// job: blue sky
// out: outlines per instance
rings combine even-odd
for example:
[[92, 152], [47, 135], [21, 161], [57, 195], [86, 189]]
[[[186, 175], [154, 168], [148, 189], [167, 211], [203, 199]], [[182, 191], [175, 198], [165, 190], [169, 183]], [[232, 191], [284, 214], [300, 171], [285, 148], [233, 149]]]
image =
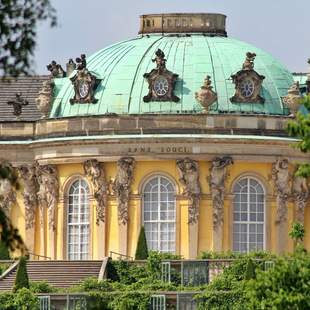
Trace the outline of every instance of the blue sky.
[[51, 29], [46, 23], [40, 26], [38, 36], [38, 45], [35, 55], [35, 71], [40, 74], [47, 74], [46, 66], [53, 58], [64, 66], [68, 59], [77, 57], [82, 53], [89, 55], [113, 43], [136, 36], [139, 28], [139, 15], [151, 13], [180, 12], [199, 12], [222, 13], [227, 15], [227, 31], [229, 36], [248, 42], [270, 53], [289, 68], [292, 71], [304, 72], [308, 70], [306, 61], [310, 56], [310, 43], [309, 24], [310, 0], [247, 0], [152, 0], [113, 0], [109, 1], [103, 0], [51, 0], [57, 12], [59, 27]]

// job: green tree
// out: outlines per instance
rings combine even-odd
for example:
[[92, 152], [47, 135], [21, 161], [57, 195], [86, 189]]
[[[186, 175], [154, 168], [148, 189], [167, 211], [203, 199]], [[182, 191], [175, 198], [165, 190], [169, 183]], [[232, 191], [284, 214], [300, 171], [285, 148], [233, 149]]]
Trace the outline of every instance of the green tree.
[[26, 264], [27, 262], [26, 257], [22, 256], [20, 259], [16, 275], [14, 289], [15, 292], [23, 288], [25, 288], [29, 289], [29, 281], [28, 277]]
[[267, 271], [257, 270], [256, 279], [247, 282], [247, 298], [249, 301], [248, 309], [269, 309], [280, 310], [287, 309], [306, 310], [310, 309], [310, 256], [303, 252], [299, 252], [290, 257], [279, 257], [275, 262], [275, 266]]
[[144, 227], [142, 225], [139, 236], [136, 250], [135, 257], [136, 260], [144, 260], [148, 258], [148, 251], [147, 242], [146, 238], [145, 231]]
[[[310, 151], [310, 94], [301, 100], [301, 104], [303, 104], [307, 111], [307, 113], [303, 113], [299, 112], [297, 113], [296, 120], [288, 123], [288, 131], [289, 135], [300, 139], [300, 142], [298, 142], [297, 146], [301, 151], [305, 153]], [[298, 176], [306, 177], [310, 177], [310, 164], [306, 163], [301, 165], [300, 165], [297, 171]]]
[[55, 10], [49, 0], [0, 0], [0, 40], [1, 44], [0, 55], [0, 69], [1, 75], [16, 77], [21, 74], [28, 74], [32, 73], [31, 67], [33, 54], [36, 46], [37, 30], [39, 22], [47, 20], [50, 21], [51, 28], [56, 25], [56, 17]]
[[0, 260], [9, 260], [10, 258], [10, 256], [8, 248], [6, 244], [2, 241], [0, 241]]

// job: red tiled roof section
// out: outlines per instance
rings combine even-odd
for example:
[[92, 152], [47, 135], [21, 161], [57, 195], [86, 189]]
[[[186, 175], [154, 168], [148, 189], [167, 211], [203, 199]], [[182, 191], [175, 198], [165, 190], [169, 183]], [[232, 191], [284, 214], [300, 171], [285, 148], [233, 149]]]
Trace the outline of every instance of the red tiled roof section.
[[[17, 78], [17, 80], [11, 78], [11, 82], [7, 82], [0, 79], [0, 122], [7, 121], [34, 121], [40, 119], [41, 115], [36, 106], [35, 100], [38, 96], [38, 94], [42, 87], [43, 82], [50, 78], [47, 76], [24, 76]], [[23, 106], [22, 113], [18, 119], [13, 115], [13, 106], [6, 104], [10, 101], [14, 100], [16, 97], [16, 93], [22, 93], [22, 98], [27, 100], [30, 103], [26, 106]]]

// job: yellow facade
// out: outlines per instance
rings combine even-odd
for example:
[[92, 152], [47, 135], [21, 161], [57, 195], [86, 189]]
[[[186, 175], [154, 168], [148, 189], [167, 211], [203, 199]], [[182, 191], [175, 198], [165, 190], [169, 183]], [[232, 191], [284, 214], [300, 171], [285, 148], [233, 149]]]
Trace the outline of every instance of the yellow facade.
[[[190, 257], [189, 248], [190, 244], [188, 217], [188, 201], [182, 194], [184, 189], [181, 183], [175, 160], [151, 160], [149, 161], [137, 161], [134, 171], [134, 180], [131, 187], [131, 195], [129, 206], [128, 238], [127, 243], [128, 248], [127, 255], [134, 257], [140, 228], [143, 223], [142, 204], [142, 191], [143, 185], [152, 175], [161, 175], [166, 176], [174, 182], [176, 191], [176, 253], [186, 258]], [[272, 163], [258, 163], [237, 161], [228, 168], [229, 174], [225, 186], [224, 221], [223, 230], [223, 251], [232, 250], [232, 202], [233, 198], [232, 189], [234, 182], [244, 176], [251, 176], [257, 179], [264, 187], [266, 192], [265, 211], [265, 249], [272, 252], [276, 252], [276, 200], [273, 182], [271, 175]], [[96, 202], [91, 193], [90, 204], [91, 213], [90, 242], [90, 247], [89, 251], [91, 259], [101, 259], [99, 250], [104, 244], [105, 248], [104, 255], [109, 256], [111, 251], [119, 253], [119, 228], [117, 210], [117, 200], [113, 195], [109, 195], [108, 207], [106, 211], [105, 236], [100, 236], [95, 220], [95, 212]], [[59, 176], [59, 201], [57, 211], [56, 244], [56, 259], [67, 259], [66, 253], [67, 235], [66, 228], [67, 192], [72, 181], [80, 177], [85, 178], [82, 163], [57, 164]], [[211, 251], [214, 247], [213, 243], [212, 202], [208, 180], [211, 162], [200, 160], [199, 164], [200, 174], [201, 195], [198, 229], [198, 254], [204, 251]], [[17, 204], [12, 208], [11, 215], [12, 221], [19, 230], [22, 236], [26, 241], [25, 228], [25, 213], [21, 189], [17, 196]], [[107, 181], [112, 182], [116, 176], [117, 168], [117, 162], [104, 162], [104, 167]], [[37, 210], [34, 238], [35, 242], [34, 253], [40, 253], [40, 226], [39, 215]], [[48, 228], [45, 223], [45, 244], [44, 255], [51, 257]], [[288, 228], [294, 222], [294, 203], [288, 202]], [[305, 231], [310, 231], [310, 210], [306, 207], [305, 216]], [[310, 236], [306, 233], [305, 244], [306, 248], [310, 250]], [[289, 239], [286, 251], [293, 251], [293, 242]], [[92, 192], [92, 184], [88, 182]]]

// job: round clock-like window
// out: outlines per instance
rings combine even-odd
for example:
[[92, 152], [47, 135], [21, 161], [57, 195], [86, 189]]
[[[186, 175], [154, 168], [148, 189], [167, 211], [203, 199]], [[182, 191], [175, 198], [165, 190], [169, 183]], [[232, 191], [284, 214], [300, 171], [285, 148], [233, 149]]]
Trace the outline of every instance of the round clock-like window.
[[82, 99], [86, 98], [89, 92], [89, 85], [87, 83], [83, 82], [79, 85], [79, 94]]
[[154, 89], [155, 93], [159, 96], [163, 96], [167, 94], [169, 89], [169, 85], [168, 81], [165, 77], [161, 76], [160, 76], [158, 77], [157, 77], [154, 83]]
[[248, 98], [252, 96], [254, 92], [255, 88], [254, 82], [250, 79], [246, 79], [242, 81], [240, 85], [240, 89], [242, 96]]

